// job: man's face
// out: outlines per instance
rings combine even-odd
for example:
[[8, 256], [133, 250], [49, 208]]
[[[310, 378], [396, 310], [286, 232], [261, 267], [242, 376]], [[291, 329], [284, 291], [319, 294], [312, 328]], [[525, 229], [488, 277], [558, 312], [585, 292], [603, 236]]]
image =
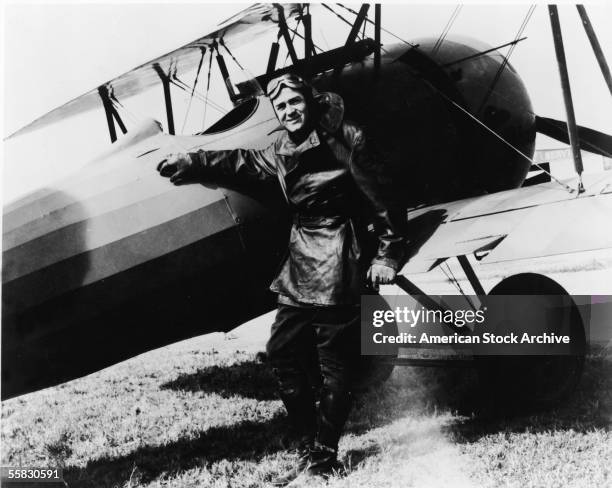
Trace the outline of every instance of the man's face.
[[280, 122], [288, 132], [293, 133], [305, 128], [308, 121], [309, 113], [305, 98], [300, 92], [288, 87], [284, 87], [279, 93], [277, 97], [272, 101], [275, 112]]

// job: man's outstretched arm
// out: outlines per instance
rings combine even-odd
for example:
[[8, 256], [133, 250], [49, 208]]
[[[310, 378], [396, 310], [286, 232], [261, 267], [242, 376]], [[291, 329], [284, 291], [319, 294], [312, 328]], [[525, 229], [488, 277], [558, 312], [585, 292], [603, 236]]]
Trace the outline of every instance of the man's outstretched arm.
[[196, 152], [186, 152], [170, 154], [158, 164], [157, 169], [161, 176], [169, 177], [171, 182], [177, 185], [198, 181], [207, 181], [224, 179], [229, 180], [236, 180], [241, 182], [264, 181], [276, 175], [274, 144], [263, 150], [249, 149], [219, 150], [200, 150]]

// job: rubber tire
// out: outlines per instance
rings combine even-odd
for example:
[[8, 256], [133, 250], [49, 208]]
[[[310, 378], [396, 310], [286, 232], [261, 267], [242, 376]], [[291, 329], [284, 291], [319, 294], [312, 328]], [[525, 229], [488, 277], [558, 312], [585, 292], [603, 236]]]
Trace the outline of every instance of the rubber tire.
[[[551, 408], [569, 396], [574, 391], [580, 380], [584, 364], [586, 349], [586, 341], [583, 324], [575, 304], [571, 311], [571, 340], [576, 348], [576, 355], [550, 356], [490, 356], [476, 358], [482, 398], [490, 407], [510, 413], [514, 413]], [[560, 285], [551, 279], [534, 273], [523, 273], [503, 280], [490, 291], [489, 295], [569, 295]]]

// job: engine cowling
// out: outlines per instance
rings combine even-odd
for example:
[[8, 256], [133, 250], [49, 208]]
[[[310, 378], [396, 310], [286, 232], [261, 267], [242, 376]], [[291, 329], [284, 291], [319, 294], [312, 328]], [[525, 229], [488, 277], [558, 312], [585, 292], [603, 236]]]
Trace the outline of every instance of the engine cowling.
[[[372, 58], [345, 68], [340, 78], [328, 73], [317, 82], [319, 89], [339, 92], [345, 99], [348, 117], [366, 126], [381, 158], [389, 164], [394, 175], [401, 183], [400, 196], [409, 206], [446, 201], [518, 187], [523, 182], [531, 163], [517, 151], [531, 158], [535, 147], [535, 117], [527, 91], [519, 75], [498, 51], [481, 54], [491, 48], [480, 41], [468, 39], [446, 39], [440, 48], [435, 48], [436, 38], [414, 40], [415, 48], [397, 45], [387, 48], [378, 74], [374, 71]], [[507, 141], [514, 149], [495, 136], [491, 131]]]

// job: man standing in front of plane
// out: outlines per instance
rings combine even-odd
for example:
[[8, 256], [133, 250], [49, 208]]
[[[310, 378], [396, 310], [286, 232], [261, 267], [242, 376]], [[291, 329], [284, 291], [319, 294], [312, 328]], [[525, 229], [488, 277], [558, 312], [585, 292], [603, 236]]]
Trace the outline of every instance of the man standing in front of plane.
[[[299, 438], [299, 460], [294, 469], [272, 482], [278, 485], [300, 485], [313, 477], [326, 476], [338, 469], [337, 452], [339, 439], [352, 404], [352, 376], [359, 358], [360, 298], [368, 283], [374, 287], [392, 282], [404, 259], [405, 249], [404, 236], [405, 210], [391, 199], [382, 161], [374, 157], [361, 129], [344, 119], [344, 103], [339, 95], [331, 93], [319, 93], [297, 75], [285, 74], [270, 81], [266, 91], [282, 128], [275, 142], [263, 150], [242, 149], [172, 154], [158, 164], [158, 171], [176, 184], [189, 182], [233, 179], [252, 184], [277, 179], [294, 217], [286, 256], [270, 290], [278, 294], [278, 310], [267, 346], [268, 357], [278, 382], [279, 393], [287, 411], [288, 418]], [[313, 364], [320, 376], [313, 378]]]

